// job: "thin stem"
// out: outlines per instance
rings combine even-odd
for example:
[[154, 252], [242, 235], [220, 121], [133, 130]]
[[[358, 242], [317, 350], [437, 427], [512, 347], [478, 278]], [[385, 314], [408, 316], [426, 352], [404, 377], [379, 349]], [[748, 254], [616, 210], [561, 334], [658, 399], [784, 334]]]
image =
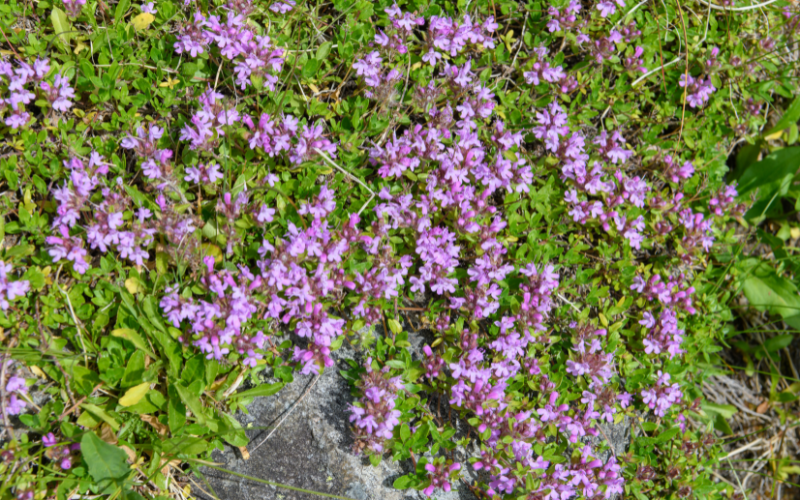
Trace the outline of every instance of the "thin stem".
[[[309, 490], [284, 484], [266, 480], [250, 476], [216, 466], [204, 461], [201, 463], [206, 467], [207, 467], [239, 477], [264, 484], [271, 485], [280, 488], [303, 493], [331, 498], [334, 498], [342, 500], [353, 500], [352, 498], [326, 493]], [[195, 461], [190, 459], [186, 460]]]
[[313, 149], [328, 163], [332, 166], [346, 175], [363, 187], [368, 190], [371, 194], [370, 198], [364, 204], [358, 212], [359, 216], [363, 211], [369, 204], [376, 195], [376, 194], [368, 185], [358, 178], [333, 162], [331, 158], [323, 151], [318, 148]]
[[742, 12], [747, 11], [753, 10], [770, 5], [778, 1], [779, 0], [770, 0], [759, 4], [753, 5], [746, 7], [727, 7], [716, 5], [705, 0], [696, 0], [700, 3], [710, 7], [712, 9], [724, 11]]

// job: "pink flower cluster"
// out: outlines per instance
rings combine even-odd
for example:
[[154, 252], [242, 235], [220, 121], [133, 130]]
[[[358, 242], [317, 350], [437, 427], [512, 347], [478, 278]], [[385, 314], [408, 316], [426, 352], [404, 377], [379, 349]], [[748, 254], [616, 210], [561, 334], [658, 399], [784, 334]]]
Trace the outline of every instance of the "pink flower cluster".
[[429, 463], [424, 466], [428, 476], [430, 483], [426, 488], [421, 491], [427, 496], [431, 496], [436, 488], [439, 488], [446, 492], [450, 492], [452, 487], [450, 482], [457, 471], [461, 470], [461, 464], [457, 462], [447, 464], [442, 456], [440, 463]]
[[30, 289], [30, 283], [26, 280], [19, 280], [11, 281], [13, 266], [0, 260], [0, 310], [6, 311], [10, 306], [10, 302], [14, 300], [18, 297], [24, 296]]
[[[10, 415], [20, 415], [25, 409], [27, 404], [24, 398], [28, 393], [28, 391], [25, 378], [13, 375], [7, 378], [5, 389], [5, 399], [2, 403], [6, 413]], [[6, 369], [9, 369], [10, 361], [6, 360]]]
[[242, 116], [242, 121], [250, 130], [249, 145], [251, 149], [261, 149], [266, 154], [271, 157], [285, 151], [292, 163], [299, 164], [319, 156], [318, 150], [323, 152], [331, 158], [335, 158], [337, 149], [335, 144], [325, 137], [324, 130], [321, 122], [313, 125], [304, 125], [300, 127], [296, 118], [290, 115], [284, 116], [280, 121], [273, 119], [269, 114], [262, 114], [256, 125], [248, 115]]
[[[193, 20], [182, 27], [174, 46], [177, 54], [188, 54], [192, 59], [205, 52], [214, 44], [222, 56], [233, 63], [236, 84], [243, 90], [255, 82], [257, 87], [264, 85], [273, 91], [278, 80], [274, 74], [282, 69], [284, 62], [284, 49], [275, 47], [268, 35], [258, 35], [246, 21], [248, 16], [257, 7], [249, 0], [233, 0], [224, 5], [225, 19], [215, 15], [205, 15], [198, 11], [193, 13]], [[282, 13], [288, 12], [294, 3], [279, 2], [272, 6]]]
[[683, 394], [677, 383], [669, 383], [671, 376], [659, 370], [657, 376], [657, 381], [655, 386], [646, 388], [641, 391], [641, 394], [644, 404], [651, 408], [658, 417], [664, 417], [671, 406], [679, 403], [682, 398]]
[[[129, 135], [120, 142], [120, 146], [125, 149], [133, 150], [137, 158], [142, 161], [141, 166], [144, 176], [153, 180], [165, 180], [170, 176], [172, 169], [170, 163], [173, 153], [169, 149], [158, 149], [158, 143], [163, 135], [164, 131], [161, 127], [151, 124], [146, 131], [141, 125], [136, 130], [136, 137]], [[162, 188], [166, 184], [159, 184]]]
[[738, 193], [735, 185], [724, 185], [709, 201], [709, 205], [711, 212], [717, 216], [732, 215], [742, 216], [746, 211], [747, 207], [745, 203], [735, 203]]
[[[142, 207], [136, 210], [136, 217], [126, 224], [122, 215], [132, 204], [119, 179], [113, 187], [106, 187], [103, 181], [109, 167], [104, 158], [95, 152], [91, 152], [88, 162], [76, 157], [64, 162], [64, 166], [70, 171], [70, 182], [54, 190], [54, 197], [59, 203], [52, 226], [57, 235], [46, 237], [45, 242], [51, 246], [48, 250], [54, 261], [67, 260], [72, 262], [74, 270], [83, 275], [91, 266], [87, 261], [88, 254], [85, 244], [104, 253], [114, 249], [123, 258], [141, 267], [150, 255], [146, 249], [152, 242], [157, 231], [150, 220], [153, 215], [149, 209]], [[85, 228], [85, 239], [70, 234], [70, 230], [77, 227], [84, 214], [88, 221]], [[98, 188], [102, 197], [99, 203], [93, 204], [88, 201]]]
[[350, 421], [353, 425], [358, 449], [368, 449], [377, 453], [382, 453], [384, 449], [384, 441], [393, 437], [393, 430], [399, 423], [400, 411], [396, 409], [396, 401], [399, 393], [405, 389], [400, 377], [390, 377], [388, 365], [377, 372], [372, 367], [372, 358], [368, 358], [364, 364], [365, 371], [359, 383], [359, 387], [363, 395], [356, 404], [350, 406]]
[[75, 97], [74, 89], [70, 85], [69, 80], [60, 72], [55, 75], [53, 83], [44, 80], [50, 70], [50, 59], [37, 58], [32, 64], [18, 60], [16, 62], [16, 67], [0, 55], [0, 85], [4, 85], [9, 93], [7, 97], [0, 97], [0, 112], [10, 110], [3, 123], [11, 129], [18, 129], [30, 123], [32, 117], [26, 110], [25, 106], [31, 104], [36, 98], [35, 90], [39, 89], [42, 93], [42, 97], [49, 102], [53, 109], [60, 112], [66, 112], [73, 104], [71, 100]]
[[82, 8], [86, 4], [86, 0], [63, 0], [63, 2], [66, 12], [70, 18], [74, 19], [79, 16]]
[[704, 106], [708, 101], [710, 97], [716, 90], [710, 79], [700, 77], [696, 78], [690, 75], [683, 75], [680, 76], [679, 85], [686, 88], [687, 95], [686, 100], [690, 107], [695, 108]]
[[74, 443], [70, 445], [57, 445], [58, 441], [54, 434], [51, 432], [42, 437], [42, 443], [46, 449], [46, 455], [49, 459], [57, 464], [63, 470], [67, 470], [72, 468], [73, 460], [77, 459], [76, 455], [80, 452], [81, 447], [79, 443]]

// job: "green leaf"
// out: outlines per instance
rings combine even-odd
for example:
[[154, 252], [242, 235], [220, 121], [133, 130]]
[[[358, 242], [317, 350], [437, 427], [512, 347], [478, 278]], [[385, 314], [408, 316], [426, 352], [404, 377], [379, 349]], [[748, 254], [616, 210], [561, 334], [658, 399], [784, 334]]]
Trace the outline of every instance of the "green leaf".
[[407, 424], [403, 424], [400, 428], [399, 435], [400, 433], [400, 437], [403, 442], [407, 441], [411, 434], [409, 426]]
[[388, 319], [387, 323], [388, 323], [389, 328], [393, 333], [398, 334], [403, 331], [402, 330], [402, 326], [397, 320], [393, 319]]
[[81, 455], [87, 464], [89, 473], [99, 486], [107, 492], [114, 486], [122, 487], [125, 478], [131, 472], [126, 460], [127, 456], [123, 450], [102, 440], [91, 431], [84, 434], [81, 440]]
[[724, 405], [711, 402], [704, 402], [700, 404], [702, 408], [706, 413], [714, 413], [721, 416], [726, 419], [728, 419], [738, 412], [738, 410], [735, 406], [731, 405]]
[[680, 427], [676, 426], [665, 431], [658, 435], [657, 440], [659, 442], [665, 442], [675, 437], [680, 431]]
[[88, 79], [95, 77], [94, 69], [91, 63], [86, 59], [81, 59], [79, 63], [83, 75]]
[[394, 481], [393, 486], [395, 489], [402, 490], [408, 489], [412, 484], [412, 479], [410, 475], [405, 475], [399, 477]]
[[249, 441], [241, 425], [234, 417], [227, 413], [221, 413], [223, 427], [220, 431], [221, 437], [227, 442], [233, 446], [241, 447], [247, 445]]
[[748, 301], [757, 309], [779, 315], [784, 318], [789, 318], [800, 314], [800, 298], [796, 287], [790, 280], [778, 276], [769, 263], [764, 262], [752, 257], [743, 262], [743, 266], [750, 271], [743, 284], [743, 292]]
[[764, 346], [768, 352], [775, 352], [783, 348], [787, 347], [792, 343], [794, 336], [791, 334], [784, 334], [769, 339], [764, 342]]
[[305, 79], [310, 79], [315, 76], [318, 70], [321, 62], [315, 59], [311, 59], [306, 62], [303, 66], [302, 70], [302, 74]]
[[[737, 189], [741, 198], [755, 189], [762, 187], [764, 192], [770, 192], [786, 183], [784, 179], [794, 177], [800, 165], [800, 147], [791, 147], [776, 151], [760, 161], [752, 164], [746, 169], [739, 180]], [[768, 185], [771, 189], [766, 189]]]
[[[182, 402], [189, 408], [199, 423], [208, 426], [212, 431], [216, 431], [217, 424], [210, 420], [207, 415], [205, 409], [199, 396], [202, 392], [202, 381], [197, 381], [187, 388], [183, 383], [176, 383], [174, 386], [178, 393]], [[196, 390], [197, 386], [195, 384], [199, 385], [200, 389], [199, 391]]]
[[789, 107], [788, 107], [779, 121], [770, 129], [762, 133], [762, 137], [768, 136], [776, 132], [783, 130], [796, 123], [800, 120], [800, 97], [796, 97]]
[[120, 429], [120, 425], [117, 421], [112, 415], [102, 408], [94, 404], [88, 403], [84, 403], [80, 405], [81, 407], [107, 423], [115, 432]]
[[332, 46], [332, 42], [324, 42], [318, 49], [316, 53], [315, 60], [322, 61], [326, 59], [330, 53]]
[[178, 434], [184, 427], [186, 420], [186, 408], [182, 402], [179, 394], [174, 384], [170, 384], [168, 388], [169, 403], [168, 408], [168, 424], [171, 432], [174, 435]]
[[141, 383], [145, 369], [145, 355], [143, 351], [136, 351], [129, 359], [125, 366], [125, 371], [121, 383], [122, 388], [127, 388]]
[[131, 4], [130, 0], [120, 0], [115, 10], [114, 17], [117, 24], [122, 19], [129, 9]]
[[240, 392], [231, 395], [229, 399], [239, 399], [249, 397], [270, 396], [275, 394], [281, 390], [286, 384], [282, 382], [272, 384], [267, 384], [261, 385], [255, 388]]
[[204, 437], [185, 436], [181, 436], [165, 440], [163, 449], [165, 453], [173, 454], [199, 455], [208, 449], [208, 444]]
[[111, 332], [112, 336], [126, 339], [139, 349], [152, 358], [159, 358], [155, 354], [151, 352], [149, 346], [139, 333], [132, 329], [126, 328], [119, 329], [116, 329]]
[[58, 43], [63, 47], [69, 47], [70, 41], [72, 37], [72, 26], [65, 12], [57, 7], [54, 7], [51, 12], [51, 16], [50, 16], [53, 27]]
[[733, 434], [733, 431], [726, 419], [721, 415], [717, 414], [714, 420], [714, 427], [721, 432], [727, 435]]
[[190, 384], [196, 380], [205, 380], [204, 376], [205, 366], [205, 357], [203, 354], [199, 354], [186, 361], [184, 369], [181, 374], [181, 379], [188, 384]]

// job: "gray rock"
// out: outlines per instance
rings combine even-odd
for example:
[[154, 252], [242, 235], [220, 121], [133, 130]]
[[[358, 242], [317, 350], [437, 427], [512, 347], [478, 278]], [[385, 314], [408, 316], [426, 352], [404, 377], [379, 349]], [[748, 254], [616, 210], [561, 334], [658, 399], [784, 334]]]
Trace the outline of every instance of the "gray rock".
[[[354, 455], [351, 451], [353, 442], [348, 429], [348, 406], [353, 400], [349, 387], [338, 371], [349, 368], [344, 359], [352, 356], [352, 352], [344, 348], [336, 353], [337, 366], [326, 370], [315, 385], [268, 440], [251, 454], [249, 460], [243, 460], [239, 451], [227, 446], [223, 452], [215, 452], [213, 459], [223, 467], [239, 473], [304, 489], [349, 497], [358, 500], [401, 500], [405, 493], [392, 488], [393, 480], [404, 473], [399, 464], [384, 461], [377, 467], [373, 467], [364, 457]], [[248, 409], [250, 415], [241, 413], [236, 416], [248, 432], [251, 450], [264, 439], [273, 427], [310, 386], [314, 376], [299, 376], [274, 396], [257, 398]], [[198, 498], [210, 499], [216, 497], [225, 500], [317, 500], [321, 497], [255, 482], [212, 469], [202, 471], [214, 492], [205, 493], [195, 490]]]
[[[215, 452], [213, 459], [222, 467], [239, 473], [304, 489], [342, 496], [355, 500], [420, 500], [424, 497], [415, 490], [399, 491], [391, 487], [396, 478], [411, 471], [412, 463], [397, 463], [387, 458], [374, 468], [365, 457], [352, 454], [353, 441], [349, 428], [347, 407], [353, 400], [348, 383], [338, 372], [350, 368], [345, 360], [356, 356], [352, 349], [345, 346], [333, 355], [337, 366], [327, 369], [314, 386], [265, 443], [251, 453], [249, 460], [243, 460], [239, 450], [226, 446], [224, 452]], [[248, 409], [249, 414], [239, 413], [237, 418], [247, 430], [250, 451], [263, 440], [274, 426], [307, 390], [315, 377], [297, 375], [295, 380], [274, 396], [257, 398]], [[210, 500], [216, 497], [225, 500], [320, 500], [319, 496], [275, 487], [206, 468], [203, 473], [208, 483], [199, 482], [200, 487], [214, 490], [203, 492], [193, 487], [193, 494], [204, 500]], [[627, 449], [626, 434], [630, 424], [617, 426], [605, 426], [604, 431], [614, 442], [618, 456]], [[475, 500], [476, 496], [461, 482], [449, 494], [437, 490], [435, 497], [441, 500]], [[472, 484], [478, 477], [471, 467], [464, 467], [465, 478]], [[455, 426], [463, 431], [464, 422], [453, 422]]]

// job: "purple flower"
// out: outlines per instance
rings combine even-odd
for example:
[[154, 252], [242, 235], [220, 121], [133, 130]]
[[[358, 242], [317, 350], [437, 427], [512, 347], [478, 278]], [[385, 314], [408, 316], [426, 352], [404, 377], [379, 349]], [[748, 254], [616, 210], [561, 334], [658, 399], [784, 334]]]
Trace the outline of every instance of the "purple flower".
[[64, 6], [67, 13], [70, 18], [77, 18], [80, 14], [82, 7], [86, 4], [86, 0], [63, 0]]
[[10, 306], [10, 302], [14, 300], [18, 297], [22, 297], [29, 291], [30, 287], [29, 281], [25, 280], [10, 281], [11, 275], [14, 267], [10, 264], [6, 264], [0, 259], [0, 310], [7, 310]]
[[57, 444], [57, 440], [52, 432], [49, 433], [42, 437], [42, 442], [45, 447], [52, 447], [56, 445]]

